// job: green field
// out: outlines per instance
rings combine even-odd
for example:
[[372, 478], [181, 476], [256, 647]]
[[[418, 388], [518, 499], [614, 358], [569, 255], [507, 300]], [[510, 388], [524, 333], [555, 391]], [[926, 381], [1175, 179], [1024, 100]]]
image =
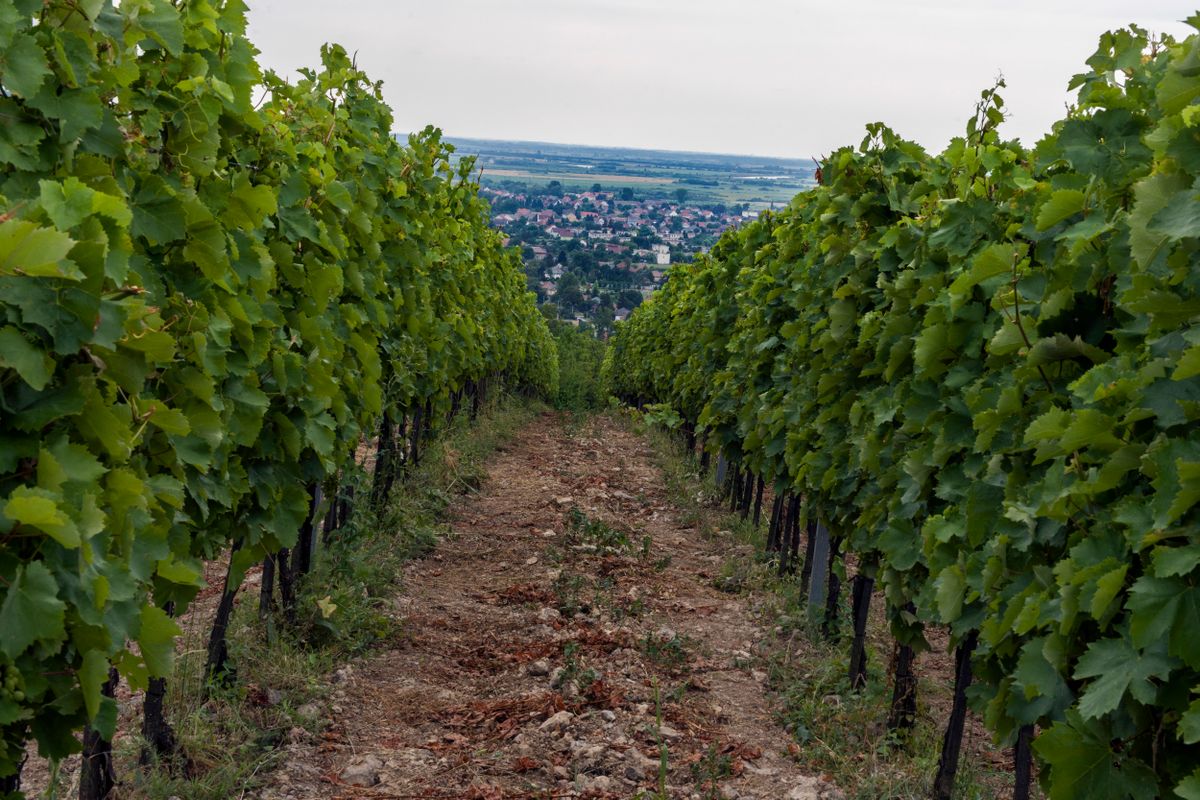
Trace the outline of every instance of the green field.
[[542, 143], [450, 138], [460, 155], [475, 155], [484, 185], [501, 187], [507, 184], [541, 184], [556, 180], [569, 190], [587, 189], [598, 183], [606, 189], [631, 187], [641, 196], [671, 197], [680, 189], [686, 190], [688, 200], [695, 203], [746, 203], [756, 207], [787, 203], [795, 194], [813, 185], [814, 164], [809, 160], [584, 146]]

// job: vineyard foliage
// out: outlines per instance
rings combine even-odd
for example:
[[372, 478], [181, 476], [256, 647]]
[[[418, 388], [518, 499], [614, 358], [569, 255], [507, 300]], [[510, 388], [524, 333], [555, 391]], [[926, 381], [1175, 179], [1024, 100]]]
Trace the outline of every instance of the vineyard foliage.
[[1175, 43], [1133, 28], [1105, 34], [1086, 71], [1071, 80], [1078, 100], [1032, 149], [1001, 137], [1003, 83], [984, 93], [963, 135], [936, 156], [875, 123], [859, 147], [840, 149], [821, 161], [821, 185], [796, 197], [787, 209], [728, 233], [708, 256], [674, 267], [665, 286], [619, 327], [604, 367], [611, 389], [627, 402], [668, 404], [707, 435], [707, 445], [784, 489], [803, 493], [809, 513], [823, 520], [882, 587], [894, 633], [902, 642], [925, 647], [925, 625], [947, 625], [955, 643], [977, 636], [972, 701], [999, 740], [1011, 742], [1020, 727], [1035, 725], [1042, 780], [1051, 798], [1200, 798], [1200, 35]]
[[112, 664], [134, 688], [170, 671], [178, 628], [164, 608], [182, 610], [203, 586], [201, 563], [232, 547], [235, 584], [246, 567], [294, 541], [311, 502], [306, 487], [335, 479], [387, 410], [449, 410], [452, 395], [472, 381], [505, 375], [510, 384], [553, 395], [558, 374], [554, 342], [526, 287], [517, 254], [503, 248], [470, 176], [471, 160], [451, 166], [449, 148], [432, 128], [397, 143], [380, 90], [339, 46], [323, 48], [320, 66], [291, 83], [259, 69], [240, 0], [0, 0], [0, 542], [0, 778], [16, 772], [31, 734], [45, 756], [60, 757], [79, 748], [74, 734], [85, 722], [111, 736], [117, 707], [100, 692]]

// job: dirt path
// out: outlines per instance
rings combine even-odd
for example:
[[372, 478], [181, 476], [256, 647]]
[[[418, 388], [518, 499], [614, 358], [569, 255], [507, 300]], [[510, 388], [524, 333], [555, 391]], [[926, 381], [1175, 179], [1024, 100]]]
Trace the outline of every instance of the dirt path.
[[711, 580], [729, 547], [681, 526], [682, 511], [669, 505], [647, 444], [612, 420], [599, 418], [586, 430], [570, 430], [562, 416], [546, 414], [520, 433], [492, 462], [483, 492], [456, 501], [452, 534], [431, 557], [408, 566], [396, 607], [407, 635], [397, 648], [338, 671], [328, 710], [330, 724], [317, 740], [290, 743], [288, 756], [264, 798], [452, 798], [579, 797], [607, 798], [656, 797], [662, 768], [668, 797], [816, 800], [841, 796], [836, 789], [800, 772], [788, 755], [790, 739], [774, 722], [751, 653], [760, 636], [745, 599], [716, 591]]

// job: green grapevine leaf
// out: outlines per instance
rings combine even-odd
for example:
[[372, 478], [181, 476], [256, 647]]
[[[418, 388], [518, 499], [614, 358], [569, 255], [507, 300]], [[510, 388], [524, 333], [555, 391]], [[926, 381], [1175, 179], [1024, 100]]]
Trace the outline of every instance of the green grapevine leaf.
[[1187, 744], [1195, 744], [1200, 742], [1200, 700], [1195, 700], [1190, 706], [1186, 712], [1182, 716], [1179, 727], [1179, 732], [1180, 740]]
[[13, 219], [0, 223], [0, 276], [19, 275], [34, 277], [48, 277], [77, 278], [81, 276], [77, 269], [66, 258], [75, 243], [69, 236], [53, 229], [40, 227], [29, 221]]
[[141, 612], [141, 626], [137, 641], [151, 677], [165, 677], [170, 675], [175, 653], [174, 638], [182, 633], [177, 624], [161, 609], [152, 605], [145, 605]]
[[1056, 723], [1034, 741], [1035, 752], [1051, 767], [1050, 800], [1073, 800], [1084, 797], [1100, 800], [1150, 800], [1157, 795], [1155, 774], [1148, 766], [1134, 759], [1122, 760], [1114, 756], [1109, 744], [1110, 736], [1102, 726], [1087, 721], [1074, 711], [1068, 711], [1065, 720]]
[[1050, 197], [1041, 207], [1036, 218], [1036, 226], [1038, 231], [1044, 231], [1064, 220], [1083, 210], [1085, 205], [1085, 196], [1083, 192], [1073, 189], [1061, 189], [1054, 192]]
[[5, 87], [20, 96], [27, 98], [35, 96], [50, 73], [49, 65], [42, 49], [35, 39], [34, 31], [28, 30], [17, 34], [0, 54], [0, 77]]
[[1200, 637], [1195, 636], [1195, 631], [1200, 630], [1200, 589], [1179, 578], [1162, 578], [1143, 576], [1132, 585], [1126, 606], [1133, 613], [1131, 628], [1134, 646], [1148, 648], [1160, 640], [1169, 642], [1169, 653], [1182, 659], [1192, 668], [1200, 668]]
[[1166, 647], [1137, 651], [1128, 640], [1121, 638], [1093, 642], [1077, 664], [1074, 675], [1076, 679], [1097, 678], [1088, 684], [1080, 699], [1079, 708], [1083, 719], [1095, 719], [1117, 708], [1126, 693], [1144, 704], [1153, 704], [1157, 690], [1151, 678], [1164, 678], [1173, 667], [1173, 660], [1166, 655]]
[[1174, 793], [1184, 800], [1200, 800], [1200, 769], [1198, 769], [1186, 778], [1175, 788]]
[[84, 654], [79, 671], [79, 679], [89, 719], [95, 719], [100, 709], [102, 695], [101, 690], [108, 677], [109, 662], [105, 654], [98, 650], [89, 650]]
[[58, 584], [43, 563], [36, 561], [18, 567], [16, 575], [0, 606], [0, 628], [5, 632], [0, 641], [0, 651], [11, 659], [15, 658], [36, 642], [57, 643], [65, 637], [65, 605], [57, 596]]
[[0, 366], [14, 369], [21, 378], [33, 388], [39, 390], [43, 389], [50, 381], [54, 366], [54, 362], [49, 356], [32, 345], [25, 338], [15, 327], [7, 326], [0, 328]]

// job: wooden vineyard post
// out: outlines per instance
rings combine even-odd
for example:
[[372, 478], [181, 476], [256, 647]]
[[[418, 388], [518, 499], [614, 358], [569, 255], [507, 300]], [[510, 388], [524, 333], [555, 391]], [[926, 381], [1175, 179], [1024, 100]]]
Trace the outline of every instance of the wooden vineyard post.
[[395, 448], [393, 442], [393, 424], [389, 413], [385, 410], [382, 416], [379, 433], [372, 483], [371, 498], [373, 505], [378, 506], [386, 499], [386, 488], [387, 478], [391, 471]]
[[966, 692], [972, 680], [971, 659], [977, 640], [977, 632], [971, 631], [956, 648], [956, 666], [953, 704], [950, 718], [945, 731], [942, 749], [937, 772], [934, 782], [933, 793], [935, 800], [951, 800], [959, 761], [967, 707]]
[[811, 558], [805, 563], [805, 570], [810, 572], [807, 600], [807, 614], [810, 625], [814, 627], [823, 615], [826, 603], [826, 582], [828, 577], [830, 553], [830, 533], [823, 523], [817, 521], [814, 534], [811, 538]]
[[[205, 674], [209, 681], [218, 681], [227, 682], [231, 676], [228, 666], [228, 652], [227, 631], [238, 587], [231, 584], [231, 577], [238, 548], [236, 544], [231, 551], [222, 594], [215, 616], [208, 644]], [[206, 696], [208, 690], [206, 681], [205, 692]]]
[[778, 573], [781, 577], [794, 567], [790, 564], [791, 554], [789, 547], [789, 537], [792, 524], [791, 505], [789, 496], [782, 494], [779, 498], [779, 513], [776, 525], [774, 548], [778, 555]]
[[[89, 725], [83, 731], [83, 747], [80, 773], [79, 800], [107, 800], [117, 785], [113, 768], [111, 743]], [[107, 679], [101, 688], [102, 696], [109, 698], [114, 697], [119, 675], [115, 667], [110, 667]]]
[[768, 553], [779, 551], [781, 548], [780, 544], [781, 540], [780, 525], [785, 494], [777, 493], [774, 498], [766, 543], [766, 549]]
[[788, 574], [795, 574], [800, 556], [801, 521], [799, 497], [796, 497], [790, 511], [787, 529], [785, 533], [786, 539], [785, 544], [788, 554]]
[[[150, 678], [143, 702], [142, 746], [138, 762], [144, 766], [152, 763], [155, 759], [166, 760], [174, 758], [179, 753], [179, 744], [173, 729], [164, 716], [164, 702], [166, 691], [166, 677]], [[174, 602], [169, 602], [163, 607], [168, 616], [174, 616]]]
[[[740, 503], [741, 511], [741, 517], [744, 521], [749, 517], [751, 508], [756, 479], [752, 472], [747, 468], [744, 474], [744, 481], [743, 492]], [[761, 477], [757, 481], [761, 484]]]
[[259, 619], [265, 621], [271, 616], [274, 606], [275, 565], [275, 555], [269, 554], [263, 559], [261, 576], [259, 607]]
[[290, 625], [295, 621], [296, 592], [295, 575], [291, 567], [292, 561], [290, 548], [281, 548], [277, 553], [275, 557], [277, 580], [279, 587], [280, 603], [285, 622]]
[[817, 525], [815, 520], [809, 519], [807, 526], [807, 535], [805, 555], [800, 577], [800, 590], [806, 597], [810, 590], [812, 570], [815, 556], [815, 549]]
[[780, 556], [778, 574], [781, 578], [786, 574], [795, 574], [799, 557], [800, 502], [798, 495], [784, 496], [782, 502], [777, 537]]
[[831, 537], [827, 570], [828, 568], [827, 589], [825, 604], [825, 614], [822, 624], [822, 632], [827, 640], [832, 640], [837, 636], [839, 627], [838, 608], [840, 600], [841, 582], [836, 568], [840, 554], [840, 548], [843, 542], [843, 537]]
[[310, 483], [307, 488], [310, 498], [308, 514], [299, 533], [295, 555], [297, 576], [306, 575], [311, 571], [315, 555], [319, 514], [324, 500], [323, 487], [318, 483]]
[[296, 545], [293, 549], [293, 577], [297, 580], [310, 572], [315, 554], [317, 520], [317, 516], [323, 501], [323, 490], [319, 483], [311, 483], [306, 488], [310, 497], [309, 510], [304, 522], [301, 527]]
[[1031, 791], [1032, 773], [1032, 751], [1033, 725], [1024, 725], [1019, 728], [1014, 750], [1014, 783], [1013, 800], [1029, 800]]
[[138, 763], [145, 765], [152, 763], [154, 759], [167, 760], [175, 756], [179, 749], [178, 741], [173, 729], [165, 719], [164, 704], [166, 689], [166, 678], [152, 678], [149, 682], [143, 704], [143, 715], [142, 734], [144, 740]]
[[849, 682], [852, 690], [858, 691], [866, 686], [867, 676], [866, 630], [870, 604], [875, 579], [867, 575], [860, 569], [853, 580], [852, 597], [852, 611], [854, 630], [850, 654], [849, 673]]
[[[914, 727], [916, 718], [916, 704], [917, 682], [914, 668], [916, 656], [915, 650], [911, 645], [896, 642], [892, 657], [891, 670], [893, 678], [893, 693], [887, 726], [888, 730], [903, 735]], [[911, 602], [906, 605], [904, 610], [910, 614], [915, 614], [915, 606]]]

